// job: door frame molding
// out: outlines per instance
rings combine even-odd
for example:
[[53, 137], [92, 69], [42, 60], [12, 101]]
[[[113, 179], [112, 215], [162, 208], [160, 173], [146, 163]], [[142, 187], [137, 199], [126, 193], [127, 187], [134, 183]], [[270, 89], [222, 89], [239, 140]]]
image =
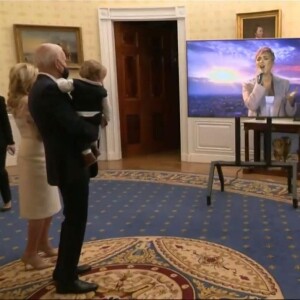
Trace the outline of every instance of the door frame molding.
[[180, 125], [181, 149], [181, 161], [187, 157], [188, 134], [187, 94], [186, 53], [185, 6], [174, 6], [172, 7], [157, 7], [151, 8], [147, 7], [131, 8], [98, 8], [101, 60], [108, 70], [108, 74], [105, 80], [105, 86], [108, 92], [111, 109], [111, 119], [108, 126], [105, 129], [101, 137], [101, 142], [102, 146], [100, 159], [113, 160], [117, 160], [122, 158], [120, 128], [119, 105], [118, 96], [117, 73], [113, 21], [154, 21], [177, 20], [178, 48], [179, 87]]

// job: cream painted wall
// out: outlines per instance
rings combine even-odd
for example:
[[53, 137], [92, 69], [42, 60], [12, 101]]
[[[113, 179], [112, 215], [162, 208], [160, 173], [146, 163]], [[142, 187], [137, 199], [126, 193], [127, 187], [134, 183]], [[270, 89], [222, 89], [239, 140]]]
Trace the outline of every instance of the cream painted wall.
[[[191, 40], [198, 39], [230, 39], [236, 37], [236, 13], [253, 12], [278, 9], [282, 10], [282, 37], [300, 37], [300, 30], [298, 23], [300, 8], [300, 1], [275, 1], [241, 0], [237, 1], [223, 0], [136, 0], [129, 1], [125, 0], [104, 1], [88, 0], [83, 1], [77, 0], [68, 1], [64, 0], [38, 0], [34, 1], [26, 0], [15, 1], [15, 0], [0, 1], [0, 14], [1, 18], [0, 33], [1, 68], [0, 73], [1, 78], [0, 85], [0, 94], [7, 96], [8, 78], [8, 74], [10, 67], [16, 63], [16, 52], [13, 31], [13, 24], [53, 25], [60, 26], [77, 26], [82, 28], [83, 50], [85, 59], [90, 58], [101, 59], [100, 55], [98, 13], [98, 8], [103, 7], [123, 7], [147, 7], [186, 6], [186, 38]], [[78, 76], [77, 70], [71, 72], [71, 76]], [[191, 161], [198, 161], [191, 153]], [[12, 157], [7, 164], [15, 164]], [[200, 120], [193, 119], [193, 123]], [[200, 132], [197, 136], [201, 137]]]

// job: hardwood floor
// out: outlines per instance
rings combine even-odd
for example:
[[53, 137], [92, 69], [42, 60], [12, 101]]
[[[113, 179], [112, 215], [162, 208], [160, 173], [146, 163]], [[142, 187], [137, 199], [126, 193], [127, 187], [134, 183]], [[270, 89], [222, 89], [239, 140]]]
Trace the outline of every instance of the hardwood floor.
[[[210, 167], [209, 163], [181, 162], [180, 159], [180, 153], [175, 151], [170, 152], [164, 152], [138, 156], [111, 161], [99, 161], [99, 169], [120, 170], [124, 169], [139, 170], [155, 170], [177, 172], [181, 172], [205, 174], [209, 174]], [[221, 167], [225, 176], [236, 177], [241, 178], [275, 182], [282, 183], [286, 183], [286, 177], [282, 176], [275, 176], [252, 173], [246, 174], [238, 167]], [[10, 175], [17, 175], [17, 166], [10, 166], [7, 169]]]
[[[209, 163], [181, 162], [180, 159], [180, 153], [175, 151], [171, 152], [165, 152], [133, 157], [115, 161], [99, 161], [99, 169], [108, 169], [117, 170], [122, 169], [153, 170], [157, 170], [179, 172], [186, 172], [204, 174], [209, 174], [210, 167]], [[282, 183], [286, 183], [287, 179], [283, 176], [274, 176], [261, 174], [251, 173], [247, 174], [243, 173], [243, 170], [238, 167], [222, 167], [223, 172], [225, 176], [236, 177], [240, 178], [266, 181]]]

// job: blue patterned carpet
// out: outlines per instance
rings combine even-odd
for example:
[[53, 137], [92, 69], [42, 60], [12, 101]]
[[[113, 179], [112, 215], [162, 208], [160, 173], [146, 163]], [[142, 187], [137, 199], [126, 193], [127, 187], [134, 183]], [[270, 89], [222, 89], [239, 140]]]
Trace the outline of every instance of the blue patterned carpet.
[[[215, 180], [211, 207], [206, 207], [206, 194], [207, 176], [195, 174], [152, 171], [129, 171], [101, 171], [98, 178], [91, 181], [89, 213], [89, 221], [87, 226], [86, 237], [87, 242], [120, 237], [155, 236], [187, 238], [215, 243], [241, 253], [265, 268], [277, 282], [285, 299], [300, 299], [300, 210], [292, 207], [291, 197], [287, 192], [286, 186], [273, 183], [226, 178], [225, 192], [220, 192], [218, 180]], [[18, 196], [17, 185], [12, 186], [14, 199], [13, 208], [10, 212], [0, 214], [0, 265], [3, 266], [19, 259], [22, 253], [26, 237], [26, 221], [18, 218]], [[62, 215], [58, 214], [55, 218], [51, 230], [51, 234], [55, 247], [58, 242], [58, 236]], [[1, 287], [1, 267], [0, 269], [0, 291]]]

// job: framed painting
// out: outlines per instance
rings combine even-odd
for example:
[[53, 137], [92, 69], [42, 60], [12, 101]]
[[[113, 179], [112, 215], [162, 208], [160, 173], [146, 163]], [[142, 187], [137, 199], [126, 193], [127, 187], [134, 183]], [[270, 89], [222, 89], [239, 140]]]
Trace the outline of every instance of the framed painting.
[[236, 18], [237, 26], [237, 38], [245, 39], [248, 38], [276, 38], [281, 37], [281, 10], [270, 10], [272, 11], [267, 11], [247, 13], [241, 13], [237, 14]]
[[81, 28], [77, 27], [46, 26], [34, 25], [26, 25], [14, 24], [13, 26], [16, 48], [17, 62], [26, 62], [33, 63], [33, 55], [35, 50], [40, 44], [45, 43], [52, 43], [60, 45], [63, 49], [66, 55], [67, 59], [67, 63], [69, 68], [74, 69], [79, 68], [83, 61], [83, 56], [82, 39]]

